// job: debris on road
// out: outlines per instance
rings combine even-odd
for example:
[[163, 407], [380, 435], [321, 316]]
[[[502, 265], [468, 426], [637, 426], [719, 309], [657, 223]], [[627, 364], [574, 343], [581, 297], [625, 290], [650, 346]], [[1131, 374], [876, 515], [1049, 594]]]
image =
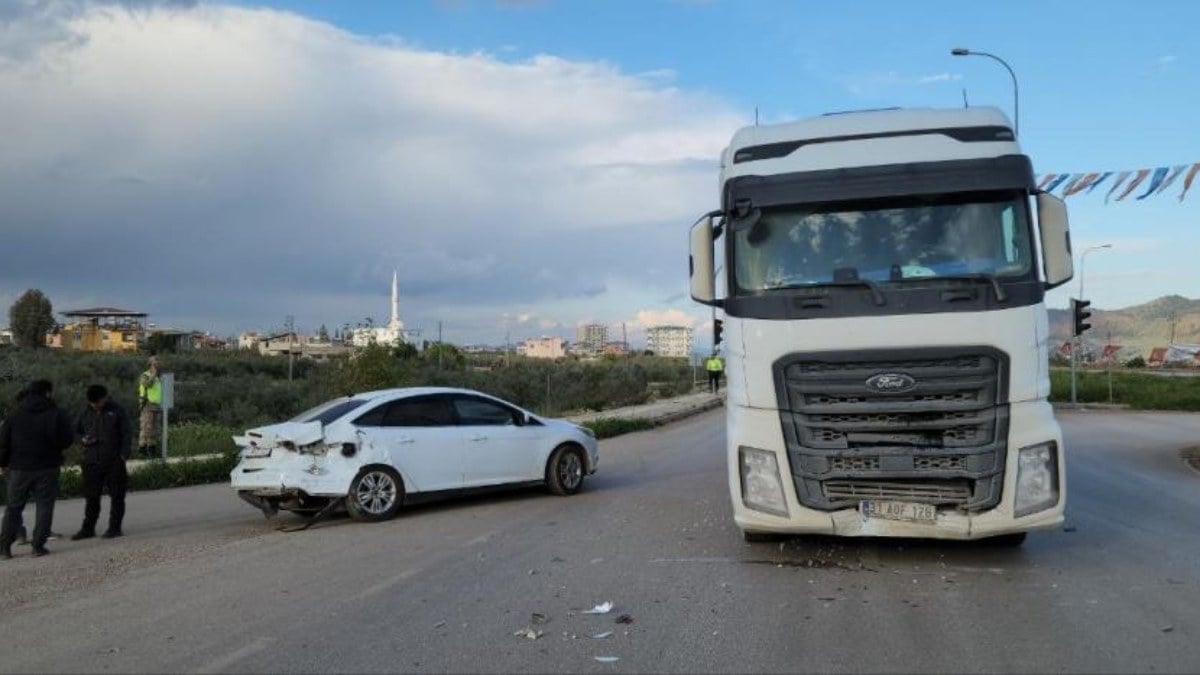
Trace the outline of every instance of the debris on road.
[[1161, 631], [1164, 633], [1168, 633], [1173, 632], [1174, 628], [1174, 626], [1172, 625], [1168, 625], [1163, 627], [1162, 626]]
[[531, 640], [536, 640], [540, 638], [545, 634], [541, 631], [535, 630], [532, 628], [524, 628], [513, 633], [514, 636], [520, 637]]
[[549, 619], [547, 615], [540, 613], [535, 612], [531, 614], [531, 619], [532, 623], [536, 625], [540, 625], [548, 623]]
[[631, 624], [635, 622], [632, 616], [628, 614], [622, 614], [615, 619], [615, 623], [620, 624]]
[[604, 632], [590, 635], [589, 637], [593, 639], [606, 639], [611, 637], [615, 633], [612, 631], [606, 631]]
[[595, 656], [594, 660], [601, 663], [614, 663], [619, 661], [619, 657], [611, 656]]
[[436, 623], [433, 626], [435, 629], [444, 627], [448, 624], [446, 620], [441, 620]]
[[1063, 527], [1062, 531], [1068, 533], [1072, 533], [1076, 531], [1078, 529], [1073, 525], [1067, 525]]
[[581, 614], [593, 614], [591, 615], [605, 614], [609, 613], [613, 608], [613, 604], [610, 600], [597, 605], [589, 610], [583, 610]]

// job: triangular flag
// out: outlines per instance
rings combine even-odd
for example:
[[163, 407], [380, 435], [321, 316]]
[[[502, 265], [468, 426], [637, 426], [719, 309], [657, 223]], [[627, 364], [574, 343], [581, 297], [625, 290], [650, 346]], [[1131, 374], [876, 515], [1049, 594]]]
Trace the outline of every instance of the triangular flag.
[[1037, 186], [1037, 190], [1042, 190], [1050, 181], [1054, 179], [1057, 174], [1051, 173], [1044, 175], [1041, 179]]
[[1160, 167], [1155, 169], [1149, 186], [1145, 193], [1137, 197], [1138, 200], [1142, 200], [1156, 192], [1168, 174], [1169, 168], [1167, 167]]
[[1196, 162], [1188, 172], [1184, 180], [1184, 184], [1178, 199], [1181, 203], [1183, 201], [1193, 182], [1197, 175], [1200, 174], [1200, 162]]
[[1084, 178], [1085, 174], [1079, 173], [1081, 174], [1072, 174], [1067, 182], [1063, 185], [1063, 196], [1066, 197], [1075, 186]]
[[1088, 187], [1101, 175], [1097, 173], [1090, 173], [1085, 175], [1080, 180], [1076, 181], [1065, 190], [1064, 197], [1069, 197], [1082, 191]]
[[1071, 174], [1060, 174], [1049, 184], [1044, 189], [1045, 192], [1051, 193], [1061, 184], [1069, 178], [1070, 178]]
[[1122, 185], [1132, 172], [1128, 171], [1124, 171], [1119, 174], [1117, 179], [1106, 195], [1105, 202], [1107, 203], [1112, 196]]
[[1119, 196], [1116, 201], [1121, 201], [1136, 189], [1145, 179], [1150, 173], [1150, 169], [1143, 169], [1137, 171], [1136, 175], [1123, 192]]
[[1187, 167], [1186, 163], [1185, 165], [1178, 165], [1174, 167], [1168, 177], [1157, 190], [1155, 194], [1158, 194], [1166, 191], [1182, 173]]
[[1113, 175], [1113, 172], [1104, 172], [1099, 178], [1090, 184], [1087, 190], [1089, 194], [1093, 191], [1102, 183], [1108, 178]]

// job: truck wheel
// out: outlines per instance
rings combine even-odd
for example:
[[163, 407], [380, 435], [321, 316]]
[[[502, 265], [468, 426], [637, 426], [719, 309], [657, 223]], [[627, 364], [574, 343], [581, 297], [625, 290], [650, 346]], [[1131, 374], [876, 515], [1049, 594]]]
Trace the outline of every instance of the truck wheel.
[[403, 500], [403, 483], [398, 473], [389, 467], [381, 466], [374, 466], [363, 469], [351, 484], [349, 493], [346, 498], [346, 508], [353, 519], [363, 521], [380, 521], [389, 519], [395, 516]]
[[577, 494], [582, 487], [584, 476], [584, 462], [581, 450], [577, 446], [567, 445], [561, 445], [553, 452], [547, 464], [546, 479], [547, 488], [554, 494], [562, 496]]
[[785, 535], [775, 533], [748, 531], [741, 532], [746, 543], [775, 543], [786, 539]]
[[1024, 532], [1013, 533], [991, 537], [986, 539], [987, 543], [997, 547], [1012, 548], [1020, 547], [1025, 541], [1028, 534]]

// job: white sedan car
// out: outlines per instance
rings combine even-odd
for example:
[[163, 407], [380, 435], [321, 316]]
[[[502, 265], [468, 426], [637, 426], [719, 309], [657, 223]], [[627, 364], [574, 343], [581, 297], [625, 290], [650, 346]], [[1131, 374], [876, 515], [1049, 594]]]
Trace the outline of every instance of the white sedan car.
[[320, 511], [343, 499], [352, 518], [380, 521], [394, 516], [402, 504], [432, 496], [505, 485], [545, 485], [553, 494], [568, 495], [580, 491], [585, 476], [596, 472], [599, 446], [591, 430], [566, 421], [541, 417], [492, 396], [471, 390], [442, 388], [406, 388], [371, 392], [334, 400], [302, 414], [288, 422], [253, 429], [234, 439], [241, 449], [241, 460], [231, 473], [232, 486], [243, 499], [271, 515], [280, 509], [301, 512]]

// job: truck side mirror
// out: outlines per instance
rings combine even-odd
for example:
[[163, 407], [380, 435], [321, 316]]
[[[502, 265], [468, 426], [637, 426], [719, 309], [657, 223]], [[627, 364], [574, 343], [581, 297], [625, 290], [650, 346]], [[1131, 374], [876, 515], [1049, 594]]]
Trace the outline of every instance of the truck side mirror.
[[1040, 193], [1036, 195], [1038, 212], [1038, 218], [1045, 276], [1045, 287], [1049, 289], [1062, 285], [1073, 277], [1073, 258], [1071, 250], [1068, 216], [1065, 204], [1062, 200], [1048, 193]]
[[690, 273], [690, 291], [692, 299], [703, 304], [714, 306], [720, 304], [716, 297], [714, 271], [714, 228], [713, 217], [720, 212], [712, 212], [704, 216], [691, 228], [689, 269]]

